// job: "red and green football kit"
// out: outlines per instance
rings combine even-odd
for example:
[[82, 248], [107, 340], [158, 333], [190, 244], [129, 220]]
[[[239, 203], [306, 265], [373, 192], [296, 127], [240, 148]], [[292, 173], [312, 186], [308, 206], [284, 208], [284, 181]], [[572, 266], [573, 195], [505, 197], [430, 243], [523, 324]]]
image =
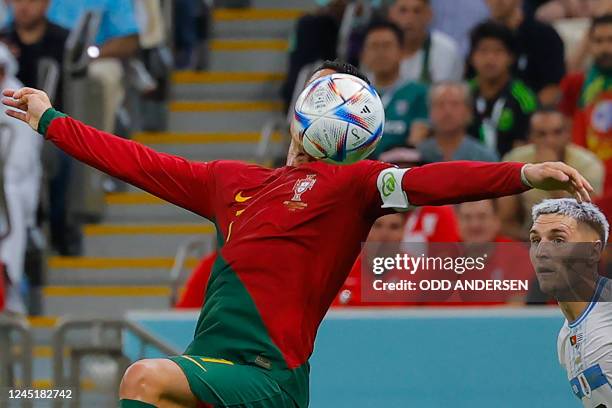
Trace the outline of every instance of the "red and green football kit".
[[409, 169], [399, 169], [385, 163], [367, 160], [344, 166], [316, 162], [273, 169], [235, 161], [191, 162], [181, 158], [156, 152], [140, 144], [98, 131], [50, 108], [41, 119], [38, 132], [75, 158], [214, 222], [217, 228], [217, 257], [206, 289], [205, 300], [192, 342], [183, 355], [171, 358], [184, 370], [193, 392], [200, 401], [216, 407], [307, 407], [309, 360], [319, 325], [348, 274], [375, 219], [382, 215], [411, 206], [448, 204], [521, 193], [529, 188], [522, 182], [521, 163], [446, 162]]

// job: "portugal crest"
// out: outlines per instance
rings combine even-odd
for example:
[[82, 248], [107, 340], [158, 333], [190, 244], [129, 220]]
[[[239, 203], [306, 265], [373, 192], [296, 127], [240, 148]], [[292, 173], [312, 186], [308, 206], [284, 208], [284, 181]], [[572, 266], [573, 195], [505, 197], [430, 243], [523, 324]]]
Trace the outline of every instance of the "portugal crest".
[[312, 174], [302, 179], [298, 179], [295, 184], [293, 190], [293, 196], [290, 200], [283, 202], [289, 209], [293, 211], [307, 207], [307, 203], [302, 202], [302, 195], [306, 192], [312, 189], [316, 181], [316, 175]]

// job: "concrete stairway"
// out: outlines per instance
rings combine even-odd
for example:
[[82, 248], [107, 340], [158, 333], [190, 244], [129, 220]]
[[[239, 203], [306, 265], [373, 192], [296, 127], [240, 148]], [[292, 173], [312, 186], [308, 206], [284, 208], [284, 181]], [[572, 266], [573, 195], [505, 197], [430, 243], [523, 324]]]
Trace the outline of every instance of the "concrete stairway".
[[[236, 159], [253, 161], [262, 126], [268, 121], [282, 115], [279, 92], [286, 68], [289, 33], [296, 19], [315, 3], [311, 0], [252, 0], [253, 7], [248, 9], [219, 9], [214, 12], [213, 38], [210, 42], [210, 72], [175, 72], [172, 79], [173, 87], [168, 131], [160, 133], [143, 133], [135, 135], [134, 139], [157, 150], [182, 156], [192, 160]], [[44, 316], [32, 319], [36, 341], [35, 386], [50, 387], [50, 336], [59, 315], [86, 316], [92, 315], [118, 317], [128, 310], [139, 309], [163, 310], [170, 307], [169, 273], [178, 245], [193, 237], [215, 240], [214, 224], [191, 213], [164, 202], [134, 187], [129, 187], [125, 193], [110, 194], [106, 197], [107, 211], [103, 223], [84, 226], [84, 256], [77, 258], [53, 257], [49, 259], [46, 285], [43, 289]], [[272, 150], [278, 154], [282, 149], [279, 135], [274, 135]], [[186, 265], [193, 268], [199, 260], [190, 259]]]

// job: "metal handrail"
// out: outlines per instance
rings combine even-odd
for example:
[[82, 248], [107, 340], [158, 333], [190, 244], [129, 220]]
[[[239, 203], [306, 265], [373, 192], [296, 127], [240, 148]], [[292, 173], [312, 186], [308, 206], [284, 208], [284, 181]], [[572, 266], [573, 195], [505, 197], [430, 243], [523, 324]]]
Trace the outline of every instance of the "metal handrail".
[[38, 80], [37, 83], [38, 88], [46, 92], [52, 103], [55, 101], [61, 74], [60, 66], [59, 62], [51, 58], [41, 58], [38, 64], [37, 75]]
[[369, 21], [373, 13], [373, 7], [370, 0], [355, 0], [348, 4], [344, 12], [340, 26], [338, 37], [337, 54], [338, 59], [345, 61], [347, 60], [349, 51], [349, 45], [351, 34], [356, 25], [355, 23], [360, 16], [363, 21]]
[[16, 384], [9, 384], [9, 371], [15, 359], [12, 353], [13, 347], [11, 340], [10, 333], [14, 331], [20, 333], [20, 341], [19, 343], [21, 350], [19, 358], [22, 370], [21, 387], [25, 389], [32, 387], [32, 369], [33, 341], [30, 326], [25, 320], [20, 319], [6, 315], [0, 315], [0, 368], [2, 375], [0, 375], [0, 388], [5, 389]]
[[13, 142], [15, 137], [14, 128], [6, 123], [0, 123], [0, 135], [5, 132], [9, 132], [9, 134], [5, 145], [0, 148], [0, 211], [4, 211], [4, 215], [6, 222], [5, 230], [0, 230], [0, 244], [11, 232], [12, 228], [10, 218], [10, 210], [8, 204], [4, 186], [5, 186], [5, 169], [6, 163], [11, 151]]
[[[87, 329], [92, 333], [92, 345], [101, 349], [107, 348], [110, 353], [117, 350], [122, 344], [119, 340], [115, 346], [102, 343], [102, 333], [109, 330], [114, 330], [120, 334], [116, 337], [120, 340], [122, 331], [127, 330], [136, 336], [141, 341], [140, 358], [144, 357], [144, 353], [147, 346], [151, 346], [163, 353], [167, 355], [179, 355], [180, 351], [154, 336], [150, 333], [135, 323], [122, 319], [92, 318], [77, 318], [63, 317], [56, 327], [52, 340], [53, 352], [53, 382], [55, 387], [59, 389], [63, 388], [67, 389], [71, 386], [75, 386], [74, 394], [77, 400], [80, 393], [78, 389], [80, 384], [70, 384], [67, 376], [64, 375], [64, 352], [66, 345], [66, 336], [69, 331]], [[56, 406], [61, 405], [58, 399]]]
[[86, 70], [91, 58], [88, 54], [88, 50], [90, 46], [95, 45], [96, 38], [98, 33], [102, 18], [102, 14], [98, 11], [91, 10], [86, 12], [81, 16], [76, 25], [69, 35], [65, 45], [65, 49], [64, 66], [66, 74], [71, 75], [87, 72]]
[[178, 249], [174, 259], [173, 265], [170, 271], [171, 299], [171, 305], [177, 304], [176, 303], [181, 285], [182, 270], [184, 270], [185, 264], [189, 258], [190, 254], [198, 251], [198, 258], [202, 258], [206, 254], [213, 252], [215, 249], [215, 245], [213, 240], [200, 238], [192, 238], [182, 243]]
[[283, 117], [280, 117], [271, 119], [265, 123], [260, 134], [260, 138], [255, 153], [256, 160], [260, 163], [265, 163], [267, 160], [270, 147], [274, 134], [278, 132], [286, 133], [288, 129], [287, 119]]
[[[288, 133], [290, 125], [293, 119], [294, 111], [294, 107], [297, 100], [311, 75], [313, 70], [322, 63], [321, 59], [306, 65], [301, 68], [296, 79], [294, 89], [286, 118], [280, 117], [269, 119], [264, 125], [260, 133], [260, 138], [255, 153], [256, 160], [261, 163], [266, 163], [270, 147], [275, 132], [279, 131], [283, 133]], [[284, 151], [288, 146], [289, 138], [285, 137], [283, 141], [286, 145]]]

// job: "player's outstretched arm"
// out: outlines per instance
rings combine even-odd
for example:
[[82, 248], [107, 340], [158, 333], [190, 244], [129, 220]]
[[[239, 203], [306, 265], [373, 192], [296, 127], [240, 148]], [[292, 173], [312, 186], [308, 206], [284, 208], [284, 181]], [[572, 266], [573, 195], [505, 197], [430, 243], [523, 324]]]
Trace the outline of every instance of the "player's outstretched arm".
[[570, 193], [579, 201], [590, 201], [590, 194], [594, 191], [586, 179], [570, 166], [560, 162], [551, 162], [535, 164], [508, 163], [493, 163], [461, 161], [430, 164], [414, 168], [406, 172], [402, 181], [402, 186], [410, 204], [419, 206], [426, 205], [442, 205], [493, 198], [517, 194], [533, 188], [545, 190], [564, 190]]
[[212, 217], [209, 201], [210, 167], [205, 163], [190, 162], [182, 158], [160, 153], [140, 144], [92, 128], [53, 109], [48, 97], [43, 91], [31, 88], [24, 88], [17, 90], [4, 90], [2, 103], [11, 109], [6, 110], [7, 115], [25, 122], [71, 156], [108, 174], [123, 180], [168, 201], [207, 217]]

